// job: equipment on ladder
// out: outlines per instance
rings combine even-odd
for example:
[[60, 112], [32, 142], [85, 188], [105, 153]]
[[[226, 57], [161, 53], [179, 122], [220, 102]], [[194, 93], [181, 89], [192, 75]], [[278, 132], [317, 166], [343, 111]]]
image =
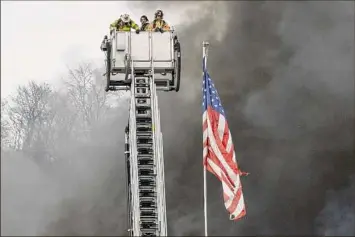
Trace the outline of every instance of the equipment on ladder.
[[[138, 34], [127, 32], [119, 32], [113, 31], [110, 40], [105, 36], [101, 46], [102, 51], [106, 51], [106, 76], [107, 82], [106, 91], [125, 90], [131, 90], [131, 101], [128, 125], [125, 130], [125, 152], [127, 181], [128, 223], [127, 229], [130, 236], [167, 236], [164, 166], [163, 151], [163, 140], [160, 125], [160, 115], [158, 105], [157, 90], [166, 91], [179, 91], [181, 70], [181, 60], [180, 45], [174, 32], [142, 32]], [[125, 77], [120, 80], [114, 80], [110, 77], [116, 75]]]

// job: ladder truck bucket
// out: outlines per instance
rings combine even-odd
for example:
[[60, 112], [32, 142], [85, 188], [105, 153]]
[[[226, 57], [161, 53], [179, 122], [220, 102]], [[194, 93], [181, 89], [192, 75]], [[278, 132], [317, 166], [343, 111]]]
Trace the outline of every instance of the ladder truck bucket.
[[181, 68], [181, 47], [177, 36], [174, 30], [163, 32], [141, 32], [137, 34], [134, 32], [120, 32], [113, 29], [109, 38], [106, 36], [103, 41], [100, 49], [106, 53], [106, 70], [105, 74], [107, 82], [105, 91], [116, 90], [129, 90], [132, 81], [131, 74], [133, 67], [135, 75], [148, 75], [153, 74], [156, 89], [162, 91], [174, 91], [178, 92], [180, 88]]

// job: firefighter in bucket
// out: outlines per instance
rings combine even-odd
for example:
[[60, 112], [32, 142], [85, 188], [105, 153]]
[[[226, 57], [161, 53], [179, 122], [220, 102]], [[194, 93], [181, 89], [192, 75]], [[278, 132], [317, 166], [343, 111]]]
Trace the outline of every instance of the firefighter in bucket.
[[122, 14], [119, 19], [115, 20], [114, 22], [110, 24], [110, 29], [111, 33], [115, 28], [118, 31], [123, 31], [128, 32], [132, 29], [136, 30], [136, 33], [139, 33], [140, 30], [138, 25], [132, 20], [128, 14]]
[[155, 19], [151, 22], [152, 31], [159, 32], [164, 33], [162, 32], [168, 31], [170, 30], [170, 26], [167, 23], [163, 18], [164, 15], [162, 10], [157, 10], [155, 13]]

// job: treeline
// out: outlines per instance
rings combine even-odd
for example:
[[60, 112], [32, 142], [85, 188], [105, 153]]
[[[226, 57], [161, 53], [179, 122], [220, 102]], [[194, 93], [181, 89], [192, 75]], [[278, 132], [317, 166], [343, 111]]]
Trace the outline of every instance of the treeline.
[[119, 110], [112, 100], [117, 100], [121, 95], [117, 93], [111, 94], [104, 91], [105, 81], [102, 75], [102, 70], [95, 68], [91, 63], [82, 63], [75, 68], [68, 69], [67, 77], [63, 78], [61, 86], [56, 88], [51, 84], [43, 82], [30, 81], [28, 84], [19, 86], [13, 94], [6, 98], [1, 98], [1, 147], [2, 151], [21, 151], [33, 158], [39, 163], [50, 163], [61, 158], [59, 154], [63, 154], [63, 150], [67, 149], [69, 144], [78, 143], [84, 143], [90, 141], [98, 129], [104, 129], [106, 124], [116, 116]]

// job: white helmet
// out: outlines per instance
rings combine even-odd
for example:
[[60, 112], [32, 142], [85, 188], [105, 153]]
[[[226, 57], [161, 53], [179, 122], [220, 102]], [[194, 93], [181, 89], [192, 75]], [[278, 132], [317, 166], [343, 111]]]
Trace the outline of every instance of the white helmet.
[[127, 14], [122, 14], [120, 17], [120, 18], [124, 23], [128, 23], [130, 20], [130, 16]]

